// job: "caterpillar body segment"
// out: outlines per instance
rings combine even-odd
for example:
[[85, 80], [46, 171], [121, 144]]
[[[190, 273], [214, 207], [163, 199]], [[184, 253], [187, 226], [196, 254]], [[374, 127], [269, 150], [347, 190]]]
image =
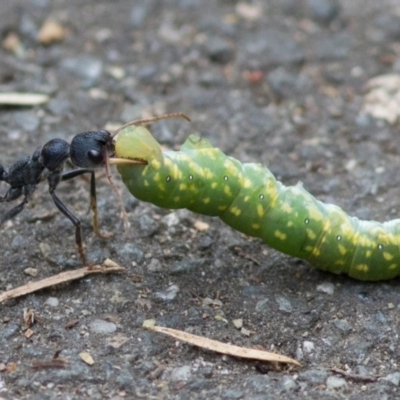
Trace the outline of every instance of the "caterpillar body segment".
[[116, 156], [120, 158], [145, 160], [148, 165], [119, 165], [118, 169], [126, 186], [132, 194], [140, 200], [150, 202], [160, 207], [174, 209], [185, 208], [198, 213], [218, 217], [231, 227], [248, 235], [261, 238], [270, 246], [282, 252], [308, 261], [317, 268], [337, 273], [344, 273], [358, 280], [381, 280], [394, 278], [400, 274], [400, 219], [383, 223], [362, 220], [349, 216], [340, 208], [334, 205], [322, 203], [305, 190], [301, 184], [286, 186], [279, 182], [267, 168], [259, 164], [249, 163], [243, 164], [212, 146], [209, 141], [191, 134], [179, 151], [162, 152], [160, 146], [146, 128], [130, 126], [121, 131], [116, 142]]

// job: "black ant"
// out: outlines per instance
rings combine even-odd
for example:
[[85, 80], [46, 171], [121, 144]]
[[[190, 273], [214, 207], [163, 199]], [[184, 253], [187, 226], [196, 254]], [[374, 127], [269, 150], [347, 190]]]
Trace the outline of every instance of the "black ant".
[[[104, 235], [99, 231], [96, 195], [95, 174], [94, 169], [104, 166], [111, 185], [116, 193], [123, 214], [126, 228], [126, 216], [122, 201], [111, 177], [109, 170], [109, 164], [126, 164], [143, 165], [148, 163], [141, 160], [130, 160], [115, 158], [114, 137], [124, 128], [131, 125], [143, 125], [166, 118], [181, 117], [188, 119], [184, 114], [174, 113], [148, 119], [136, 120], [125, 124], [112, 134], [107, 130], [90, 131], [77, 134], [70, 143], [62, 139], [52, 139], [42, 146], [36, 149], [32, 156], [24, 156], [19, 159], [6, 171], [0, 163], [0, 181], [4, 181], [10, 185], [6, 195], [0, 198], [0, 202], [9, 202], [23, 196], [22, 202], [4, 214], [0, 221], [0, 226], [21, 212], [35, 191], [38, 184], [47, 179], [49, 187], [49, 192], [56, 206], [75, 226], [75, 240], [80, 258], [85, 265], [89, 265], [84, 252], [81, 231], [81, 222], [65, 205], [58, 197], [55, 192], [59, 183], [76, 177], [86, 173], [90, 173], [90, 208], [93, 213], [93, 231], [99, 238], [106, 238], [110, 235]], [[65, 164], [68, 159], [78, 168], [63, 173]]]

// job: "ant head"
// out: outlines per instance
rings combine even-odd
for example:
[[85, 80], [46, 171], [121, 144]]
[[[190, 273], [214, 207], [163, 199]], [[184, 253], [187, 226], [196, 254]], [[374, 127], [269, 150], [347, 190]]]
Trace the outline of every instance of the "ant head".
[[53, 139], [46, 143], [41, 149], [39, 147], [35, 152], [33, 158], [38, 155], [40, 150], [39, 162], [46, 168], [50, 171], [54, 171], [62, 169], [65, 162], [69, 156], [69, 143], [62, 139]]
[[98, 131], [90, 131], [77, 134], [73, 139], [70, 146], [70, 159], [75, 166], [82, 168], [95, 168], [104, 166], [107, 158], [114, 155], [114, 146], [111, 133], [105, 130], [100, 130]]

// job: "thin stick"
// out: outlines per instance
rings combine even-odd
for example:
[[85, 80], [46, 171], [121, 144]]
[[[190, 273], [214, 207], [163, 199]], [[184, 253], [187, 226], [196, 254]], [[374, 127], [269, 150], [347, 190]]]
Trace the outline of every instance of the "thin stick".
[[204, 337], [169, 328], [157, 326], [145, 326], [149, 330], [166, 334], [174, 338], [199, 347], [216, 352], [236, 357], [265, 361], [285, 363], [301, 366], [301, 364], [295, 360], [285, 356], [278, 354], [266, 351], [242, 347], [221, 342]]
[[34, 93], [28, 93], [8, 92], [0, 93], [0, 105], [21, 106], [30, 106], [39, 105], [48, 102], [50, 97], [46, 94]]
[[36, 282], [30, 282], [24, 285], [0, 294], [0, 303], [6, 300], [26, 295], [37, 291], [46, 288], [63, 283], [83, 278], [86, 276], [94, 274], [111, 273], [118, 273], [126, 270], [111, 260], [106, 259], [102, 266], [98, 265], [82, 268], [75, 270], [63, 272]]
[[331, 371], [338, 374], [342, 375], [350, 379], [359, 381], [370, 382], [374, 382], [378, 380], [380, 378], [377, 376], [364, 376], [356, 374], [350, 373], [341, 369], [333, 367], [334, 368], [330, 368]]

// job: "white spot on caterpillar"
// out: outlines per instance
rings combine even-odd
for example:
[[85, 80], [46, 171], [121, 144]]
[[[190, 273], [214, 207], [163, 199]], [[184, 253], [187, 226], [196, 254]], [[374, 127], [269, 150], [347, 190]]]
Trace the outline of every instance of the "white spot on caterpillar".
[[228, 181], [229, 177], [228, 179], [228, 176], [225, 176], [223, 177], [224, 181]]
[[342, 240], [342, 236], [340, 235], [339, 234], [336, 238], [337, 241], [341, 241]]
[[260, 194], [259, 197], [260, 200], [264, 200], [265, 197], [264, 194]]
[[171, 176], [167, 176], [166, 178], [166, 182], [170, 182], [171, 180]]
[[383, 250], [383, 245], [382, 244], [378, 244], [377, 248], [378, 246], [378, 250]]
[[189, 175], [189, 180], [193, 180], [194, 178], [192, 174]]
[[305, 224], [309, 224], [310, 222], [310, 221], [307, 217], [304, 221]]

